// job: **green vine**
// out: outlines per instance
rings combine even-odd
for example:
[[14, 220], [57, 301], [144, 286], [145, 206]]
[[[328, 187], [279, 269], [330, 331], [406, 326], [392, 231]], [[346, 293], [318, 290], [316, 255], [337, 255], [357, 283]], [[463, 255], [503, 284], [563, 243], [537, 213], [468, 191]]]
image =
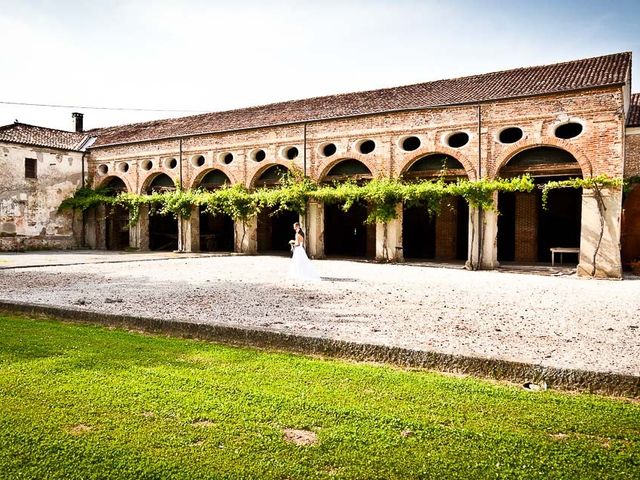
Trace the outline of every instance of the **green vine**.
[[[63, 200], [60, 210], [71, 209], [86, 210], [102, 204], [122, 206], [130, 211], [130, 221], [133, 225], [138, 221], [141, 207], [146, 206], [151, 212], [178, 217], [189, 218], [194, 207], [202, 207], [212, 215], [225, 214], [237, 221], [247, 221], [266, 208], [304, 213], [309, 200], [338, 205], [346, 211], [358, 202], [368, 204], [369, 210], [368, 223], [385, 223], [397, 217], [396, 205], [400, 203], [411, 206], [423, 206], [433, 215], [439, 212], [446, 199], [457, 196], [463, 197], [471, 207], [483, 210], [495, 209], [494, 194], [498, 192], [531, 192], [536, 186], [529, 175], [509, 179], [477, 180], [458, 179], [454, 182], [448, 182], [441, 178], [406, 183], [397, 179], [375, 179], [363, 184], [347, 181], [331, 185], [320, 185], [295, 173], [284, 176], [278, 188], [261, 188], [251, 191], [242, 185], [224, 186], [215, 190], [179, 190], [141, 195], [130, 193], [113, 194], [105, 189], [80, 188], [72, 197]], [[545, 208], [550, 190], [562, 188], [573, 188], [598, 189], [620, 187], [623, 180], [602, 176], [549, 182], [542, 185], [542, 201]]]
[[622, 179], [618, 178], [612, 178], [605, 175], [599, 175], [599, 176], [583, 178], [575, 178], [559, 181], [550, 181], [540, 186], [542, 190], [542, 205], [544, 209], [547, 209], [548, 198], [549, 194], [552, 190], [567, 188], [581, 189], [589, 189], [599, 192], [603, 189], [614, 188], [620, 188], [624, 183]]

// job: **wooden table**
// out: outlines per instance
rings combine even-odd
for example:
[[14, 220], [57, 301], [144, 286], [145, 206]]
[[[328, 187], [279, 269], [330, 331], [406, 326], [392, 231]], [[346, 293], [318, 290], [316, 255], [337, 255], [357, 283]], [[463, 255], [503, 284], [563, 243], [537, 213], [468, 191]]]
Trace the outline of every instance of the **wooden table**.
[[556, 253], [560, 253], [560, 262], [562, 265], [563, 261], [563, 253], [572, 253], [579, 254], [579, 248], [561, 247], [553, 247], [555, 248], [550, 248], [552, 259], [552, 266], [555, 266], [555, 255]]

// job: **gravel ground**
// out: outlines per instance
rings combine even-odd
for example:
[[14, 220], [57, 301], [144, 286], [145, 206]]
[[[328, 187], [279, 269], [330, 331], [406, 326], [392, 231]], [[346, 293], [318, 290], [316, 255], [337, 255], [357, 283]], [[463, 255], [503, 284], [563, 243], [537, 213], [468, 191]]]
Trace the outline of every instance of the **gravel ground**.
[[629, 277], [624, 281], [596, 281], [567, 276], [527, 275], [497, 271], [469, 272], [462, 269], [328, 260], [314, 262], [324, 281], [308, 284], [291, 282], [286, 275], [290, 258], [270, 256], [181, 256], [174, 254], [117, 254], [92, 252], [57, 254], [0, 254], [0, 299], [12, 300], [193, 322], [264, 328], [284, 332], [474, 356], [497, 358], [559, 367], [640, 375], [640, 277]]

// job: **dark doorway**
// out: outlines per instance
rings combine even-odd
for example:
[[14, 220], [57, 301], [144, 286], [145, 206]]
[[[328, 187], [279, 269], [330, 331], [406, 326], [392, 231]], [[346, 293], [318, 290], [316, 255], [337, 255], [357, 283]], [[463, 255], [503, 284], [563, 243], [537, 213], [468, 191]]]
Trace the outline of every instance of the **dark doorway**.
[[205, 207], [200, 207], [199, 213], [200, 239], [200, 251], [207, 252], [214, 252], [219, 251], [226, 252], [230, 252], [234, 251], [234, 223], [231, 217], [225, 214], [220, 214], [212, 215], [205, 211]]
[[107, 206], [106, 229], [105, 233], [106, 239], [105, 245], [108, 250], [122, 250], [129, 247], [129, 211], [120, 205], [114, 206]]
[[157, 213], [149, 215], [149, 249], [155, 251], [172, 251], [178, 249], [178, 222], [171, 214], [163, 215]]
[[427, 208], [414, 206], [412, 207], [405, 207], [403, 211], [403, 251], [405, 259], [435, 259], [436, 230], [436, 219], [435, 215], [429, 216]]
[[[105, 238], [105, 245], [108, 250], [122, 250], [129, 247], [129, 213], [127, 209], [119, 205], [106, 205]], [[123, 180], [118, 177], [113, 177], [104, 184], [107, 195], [114, 197], [127, 190], [126, 186]]]
[[[538, 188], [531, 194], [499, 193], [498, 198], [498, 261], [517, 261], [527, 263], [531, 261], [551, 263], [550, 249], [556, 247], [580, 248], [582, 189], [567, 188], [549, 191], [546, 209], [542, 207], [542, 193]], [[518, 203], [526, 200], [526, 195], [533, 195], [530, 201], [535, 205], [535, 209]], [[539, 185], [551, 179], [542, 177], [534, 179]], [[527, 255], [527, 251], [532, 251], [532, 256]]]
[[258, 234], [257, 243], [258, 252], [263, 253], [290, 253], [290, 248], [289, 241], [294, 238], [293, 224], [299, 221], [299, 214], [288, 210], [281, 210], [276, 212], [274, 208], [264, 208], [258, 216], [258, 223], [257, 228]]
[[630, 264], [635, 261], [640, 261], [640, 186], [635, 186], [626, 196], [623, 203], [622, 228], [622, 260], [625, 268], [630, 268]]
[[510, 192], [500, 192], [498, 195], [498, 211], [499, 209], [498, 222], [497, 253], [498, 261], [515, 261], [515, 241], [516, 228], [515, 213], [515, 194]]
[[371, 258], [375, 257], [375, 224], [365, 224], [368, 214], [367, 207], [361, 204], [356, 203], [346, 212], [338, 205], [325, 205], [324, 222], [325, 254], [330, 255], [354, 257], [364, 257]]
[[[178, 249], [178, 220], [171, 214], [164, 215], [151, 211], [149, 217], [149, 246], [150, 250], [163, 251], [172, 251]], [[175, 190], [175, 185], [172, 179], [167, 175], [162, 173], [153, 178], [147, 189], [147, 193], [162, 192]]]
[[410, 259], [466, 260], [468, 255], [468, 222], [469, 211], [467, 202], [460, 196], [446, 202], [438, 214], [430, 217], [425, 207], [404, 207], [403, 214], [403, 246], [404, 258]]
[[[566, 189], [553, 190], [548, 194], [547, 209], [539, 208], [538, 235], [538, 262], [551, 262], [550, 248], [557, 247], [565, 247], [578, 248], [580, 244], [581, 222], [582, 190], [570, 188]], [[541, 194], [539, 193], [539, 203], [541, 206]], [[577, 264], [577, 255], [574, 256]]]

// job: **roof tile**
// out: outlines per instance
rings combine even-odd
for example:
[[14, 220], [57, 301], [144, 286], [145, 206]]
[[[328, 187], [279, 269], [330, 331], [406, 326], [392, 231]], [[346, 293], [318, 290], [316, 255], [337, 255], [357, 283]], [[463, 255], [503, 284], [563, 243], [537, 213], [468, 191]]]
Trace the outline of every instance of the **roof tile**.
[[86, 133], [79, 133], [36, 126], [16, 122], [16, 123], [0, 127], [0, 141], [45, 147], [66, 150], [77, 150], [82, 140], [86, 137]]

